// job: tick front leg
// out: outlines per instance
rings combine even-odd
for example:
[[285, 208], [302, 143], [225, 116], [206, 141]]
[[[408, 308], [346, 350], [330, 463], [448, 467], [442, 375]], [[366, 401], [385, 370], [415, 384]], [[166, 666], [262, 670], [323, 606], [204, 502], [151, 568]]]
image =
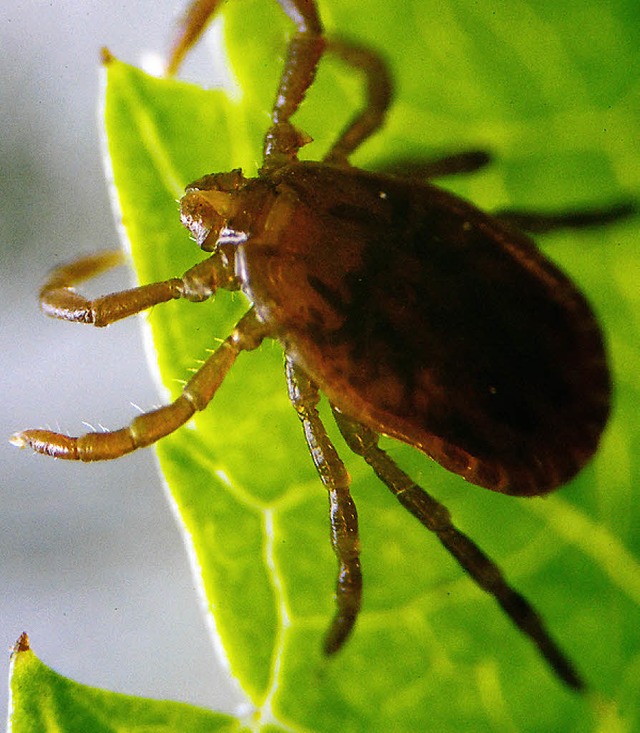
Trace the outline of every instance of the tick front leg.
[[297, 111], [314, 79], [318, 65], [326, 45], [321, 22], [314, 0], [278, 0], [284, 11], [296, 26], [296, 33], [291, 37], [272, 112], [272, 124], [265, 135], [264, 146], [264, 162], [262, 170], [278, 167], [297, 158], [297, 151], [311, 139], [295, 128], [290, 122], [290, 118]]
[[363, 109], [357, 113], [324, 158], [325, 162], [336, 165], [347, 165], [349, 156], [382, 125], [393, 96], [393, 84], [389, 70], [383, 58], [377, 53], [369, 48], [340, 39], [335, 38], [328, 41], [327, 50], [347, 64], [363, 73], [366, 81], [365, 92], [366, 99]]
[[[322, 35], [322, 27], [314, 0], [278, 0], [279, 4], [297, 27], [297, 36], [317, 39], [310, 45], [304, 40], [294, 38], [290, 55], [297, 58], [286, 60], [285, 69], [290, 69], [283, 76], [284, 90], [282, 85], [276, 103], [280, 118], [274, 121], [286, 121], [296, 109], [294, 98], [298, 96], [302, 99], [306, 90], [312, 82], [317, 63], [321, 55], [324, 44], [316, 42]], [[197, 43], [208, 24], [223, 4], [223, 0], [194, 0], [187, 8], [178, 24], [176, 32], [170, 47], [166, 68], [166, 74], [171, 76], [176, 74], [186, 55]], [[294, 74], [296, 87], [301, 82], [303, 88], [294, 90], [293, 86], [289, 89], [284, 76], [291, 76], [292, 68], [301, 62], [305, 56], [306, 73], [297, 70]]]
[[334, 415], [339, 428], [350, 448], [364, 459], [400, 502], [407, 509], [429, 530], [437, 535], [440, 541], [481, 588], [493, 596], [515, 625], [533, 641], [558, 677], [570, 687], [576, 690], [583, 690], [585, 685], [572, 664], [551, 638], [537, 612], [523, 596], [509, 586], [495, 562], [482, 552], [474, 542], [453, 525], [447, 508], [433, 498], [400, 469], [378, 445], [378, 435], [334, 409]]
[[175, 431], [189, 420], [196, 412], [204, 409], [211, 400], [241, 351], [255, 349], [268, 334], [263, 324], [252, 309], [238, 322], [232, 333], [206, 361], [185, 386], [181, 394], [173, 403], [136, 417], [129, 426], [115, 431], [88, 433], [79, 437], [72, 437], [45, 430], [28, 430], [14, 434], [11, 439], [12, 443], [20, 447], [30, 447], [36, 452], [58, 458], [88, 462], [118, 458], [139, 448], [148, 446]]
[[106, 251], [85, 257], [53, 270], [40, 292], [39, 297], [42, 310], [49, 316], [65, 320], [90, 324], [102, 327], [172, 299], [186, 298], [193, 301], [201, 301], [211, 296], [219, 286], [234, 288], [234, 284], [216, 258], [209, 258], [189, 270], [180, 278], [174, 278], [107, 295], [91, 300], [76, 292], [73, 286], [96, 276], [111, 268], [124, 263], [124, 255], [118, 251]]
[[306, 440], [317, 471], [329, 494], [332, 544], [339, 563], [339, 571], [336, 589], [337, 612], [325, 637], [324, 650], [326, 654], [333, 654], [339, 650], [353, 629], [361, 605], [362, 583], [357, 511], [349, 490], [350, 478], [327, 433], [316, 409], [319, 398], [318, 389], [305, 374], [287, 356], [286, 371], [290, 399], [302, 423]]
[[[297, 28], [289, 43], [285, 62], [272, 112], [272, 125], [266, 134], [264, 143], [265, 167], [276, 166], [296, 158], [297, 152], [309, 139], [293, 127], [289, 121], [300, 105], [314, 79], [317, 67], [325, 47], [322, 25], [314, 0], [278, 0], [281, 7]], [[176, 73], [186, 54], [197, 42], [208, 23], [221, 6], [221, 0], [195, 0], [188, 8], [180, 24], [170, 51], [166, 72], [171, 75]]]
[[166, 70], [167, 75], [172, 76], [176, 74], [182, 62], [189, 51], [198, 41], [207, 25], [221, 5], [223, 0], [196, 0], [188, 6], [179, 23], [169, 52]]

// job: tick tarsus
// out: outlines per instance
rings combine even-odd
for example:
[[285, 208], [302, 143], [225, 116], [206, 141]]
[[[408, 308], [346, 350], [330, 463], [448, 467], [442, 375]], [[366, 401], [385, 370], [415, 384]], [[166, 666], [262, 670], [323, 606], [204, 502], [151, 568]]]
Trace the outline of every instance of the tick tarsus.
[[[239, 170], [206, 176], [190, 185], [181, 203], [181, 218], [203, 250], [214, 254], [180, 277], [91, 300], [76, 293], [72, 286], [120, 262], [121, 254], [103, 253], [54, 270], [40, 294], [44, 311], [65, 320], [105, 325], [170, 299], [206, 300], [219, 288], [244, 291], [254, 304], [233, 331], [196, 373], [173, 403], [138, 417], [122, 430], [71, 437], [43, 430], [17, 432], [11, 442], [45, 454], [82, 461], [116, 458], [173, 432], [209, 403], [239, 353], [256, 348], [267, 337], [280, 339], [285, 351], [289, 395], [301, 421], [309, 450], [331, 501], [331, 540], [339, 564], [335, 617], [325, 637], [325, 653], [337, 652], [351, 633], [360, 609], [362, 587], [357, 511], [349, 490], [349, 476], [317, 413], [319, 388], [328, 396], [344, 438], [412, 514], [437, 537], [480, 587], [491, 593], [517, 626], [532, 639], [559, 678], [574, 690], [585, 686], [528, 602], [507, 584], [497, 566], [452, 524], [448, 510], [420, 488], [378, 446], [378, 434], [390, 434], [420, 448], [457, 473], [497, 491], [528, 494], [551, 490], [593, 454], [608, 413], [609, 381], [600, 331], [585, 300], [564, 276], [538, 253], [528, 238], [510, 231], [514, 224], [538, 231], [606, 223], [636, 211], [629, 205], [577, 214], [543, 215], [510, 211], [500, 215], [506, 226], [441, 190], [349, 168], [349, 156], [381, 126], [392, 97], [392, 81], [384, 61], [372, 50], [337, 39], [325, 39], [314, 0], [278, 0], [297, 29], [289, 45], [264, 144], [264, 159], [257, 178], [247, 180]], [[523, 374], [510, 378], [488, 324], [479, 324], [500, 364], [482, 361], [488, 352], [486, 341], [472, 349], [475, 372], [454, 358], [474, 384], [461, 383], [455, 406], [441, 404], [442, 385], [451, 377], [445, 361], [434, 367], [434, 349], [403, 337], [403, 318], [410, 321], [412, 337], [428, 330], [430, 288], [422, 288], [428, 265], [446, 280], [445, 293], [452, 289], [450, 256], [475, 273], [478, 268], [464, 257], [482, 251], [492, 286], [476, 281], [455, 291], [462, 303], [470, 289], [479, 292], [468, 315], [473, 320], [491, 296], [496, 321], [503, 317], [510, 339], [523, 330], [495, 298], [496, 291], [517, 309], [523, 296], [543, 308], [545, 317], [534, 307], [528, 327], [547, 339], [545, 358], [518, 341]], [[319, 164], [298, 163], [297, 151], [311, 139], [289, 121], [303, 101], [325, 50], [364, 74], [366, 103]], [[196, 0], [189, 8], [172, 49], [167, 69], [174, 74], [222, 0]], [[486, 153], [477, 151], [410, 166], [396, 173], [427, 178], [477, 170], [489, 162]], [[540, 427], [558, 422], [557, 398], [581, 415], [589, 429], [576, 432], [561, 421], [570, 452], [545, 463], [541, 458], [555, 432]], [[479, 330], [471, 326], [458, 338], [468, 319], [453, 309], [453, 328], [430, 331], [441, 357], [454, 353]], [[554, 366], [554, 355], [563, 345], [555, 326], [558, 315], [564, 324], [569, 362]], [[500, 447], [510, 443], [491, 435], [493, 427], [499, 436], [516, 434], [511, 475]], [[545, 401], [541, 416], [525, 393], [533, 377]], [[403, 264], [379, 259], [386, 235]], [[424, 424], [413, 424], [418, 410], [435, 403], [438, 407]], [[368, 305], [378, 309], [391, 331], [382, 332]], [[504, 399], [505, 392], [521, 398], [522, 416]], [[456, 300], [444, 297], [432, 307], [438, 314]], [[571, 388], [598, 385], [577, 400]], [[416, 242], [417, 235], [436, 228], [439, 233]], [[281, 245], [282, 267], [270, 269]], [[530, 450], [527, 441], [533, 431], [539, 443]], [[524, 480], [524, 488], [512, 485], [514, 475]], [[504, 281], [503, 272], [515, 274], [516, 282]], [[337, 253], [328, 261], [327, 240]], [[527, 371], [532, 360], [542, 373]], [[375, 283], [377, 302], [367, 290]], [[447, 241], [449, 256], [437, 247]]]

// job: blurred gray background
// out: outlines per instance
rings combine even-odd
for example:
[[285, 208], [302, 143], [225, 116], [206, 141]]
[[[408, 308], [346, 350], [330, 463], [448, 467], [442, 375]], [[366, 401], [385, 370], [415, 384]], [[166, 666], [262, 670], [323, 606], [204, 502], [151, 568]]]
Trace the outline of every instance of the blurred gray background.
[[[10, 647], [25, 629], [39, 658], [62, 673], [84, 683], [133, 694], [188, 701], [231, 713], [242, 699], [217, 662], [201, 614], [181, 538], [166, 501], [151, 450], [109, 464], [84, 466], [37, 457], [8, 445], [7, 438], [15, 429], [46, 426], [74, 434], [83, 431], [83, 421], [116, 429], [136, 413], [130, 402], [147, 409], [161, 400], [148, 373], [136, 319], [101, 330], [49, 320], [39, 313], [35, 294], [48, 270], [83, 253], [118, 245], [103, 174], [99, 138], [99, 48], [106, 44], [117, 57], [136, 63], [145, 51], [163, 52], [183, 3], [164, 0], [149, 2], [106, 2], [102, 0], [4, 0], [0, 5], [0, 340], [0, 462], [0, 660], [0, 677], [6, 680]], [[209, 73], [205, 51], [191, 65], [201, 80]], [[121, 270], [107, 282], [112, 290], [127, 286], [129, 274]], [[0, 720], [6, 716], [7, 686], [0, 684]]]

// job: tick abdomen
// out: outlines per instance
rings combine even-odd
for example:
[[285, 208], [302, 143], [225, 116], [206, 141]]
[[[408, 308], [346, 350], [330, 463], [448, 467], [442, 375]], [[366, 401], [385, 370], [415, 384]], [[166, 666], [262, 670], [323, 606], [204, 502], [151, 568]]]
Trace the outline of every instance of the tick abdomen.
[[284, 346], [340, 410], [375, 430], [412, 443], [446, 467], [482, 486], [507, 493], [528, 495], [547, 492], [570, 479], [594, 453], [609, 412], [610, 380], [600, 328], [582, 294], [525, 236], [450, 194], [427, 184], [314, 163], [297, 163], [278, 170], [269, 178], [278, 193], [273, 204], [277, 225], [257, 234], [243, 247], [246, 273], [258, 313], [269, 323]]

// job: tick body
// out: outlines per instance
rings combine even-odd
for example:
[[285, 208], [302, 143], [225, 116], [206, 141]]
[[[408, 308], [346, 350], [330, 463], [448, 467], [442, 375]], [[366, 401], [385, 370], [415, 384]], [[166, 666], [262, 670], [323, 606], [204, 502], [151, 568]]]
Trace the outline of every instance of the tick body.
[[[187, 187], [180, 218], [209, 257], [178, 277], [89, 301], [72, 287], [120, 261], [112, 251], [55, 270], [41, 291], [42, 309], [56, 317], [102, 326], [171, 299], [206, 300], [220, 288], [243, 291], [252, 305], [233, 331], [191, 379], [175, 402], [139, 417], [122, 430], [71, 437], [43, 430], [27, 430], [15, 435], [13, 442], [59, 458], [88, 461], [116, 458], [172, 433], [208, 404], [241, 351], [254, 349], [267, 337], [283, 346], [289, 395], [301, 421], [307, 446], [330, 499], [331, 537], [339, 565], [335, 616], [325, 639], [325, 652], [337, 652], [352, 631], [360, 609], [362, 588], [357, 512], [349, 490], [349, 476], [315, 409], [321, 392], [327, 396], [346, 444], [365, 460], [403, 505], [437, 538], [481, 587], [492, 595], [515, 624], [533, 641], [560, 679], [577, 690], [584, 686], [580, 676], [549, 635], [538, 613], [503, 577], [495, 563], [453, 525], [447, 509], [420, 487], [378, 447], [379, 434], [389, 435], [419, 449], [470, 482], [502, 493], [531, 496], [549, 492], [573, 477], [595, 452], [609, 412], [610, 381], [600, 328], [584, 298], [566, 276], [542, 256], [522, 227], [534, 230], [603, 223], [628, 213], [628, 207], [550, 217], [509, 211], [493, 217], [423, 180], [437, 175], [475, 170], [488, 161], [484, 153], [461, 154], [413, 167], [413, 177], [366, 172], [349, 166], [349, 155], [381, 126], [392, 95], [388, 70], [375, 52], [341, 40], [325, 38], [313, 0], [280, 0], [295, 27], [265, 139], [263, 164], [256, 178], [237, 170], [207, 175]], [[296, 154], [309, 138], [289, 121], [303, 100], [324, 51], [365, 74], [366, 103], [321, 162], [300, 162]], [[190, 7], [168, 65], [173, 72], [219, 3], [199, 0]]]
[[263, 231], [241, 233], [235, 256], [243, 289], [292, 359], [308, 373], [337, 409], [374, 429], [418, 447], [442, 465], [481, 486], [509, 494], [534, 495], [550, 491], [574, 476], [594, 451], [608, 414], [610, 384], [600, 330], [586, 302], [569, 280], [540, 255], [530, 239], [437, 187], [348, 169], [335, 169], [318, 163], [301, 163], [279, 169], [269, 180], [271, 206]]

